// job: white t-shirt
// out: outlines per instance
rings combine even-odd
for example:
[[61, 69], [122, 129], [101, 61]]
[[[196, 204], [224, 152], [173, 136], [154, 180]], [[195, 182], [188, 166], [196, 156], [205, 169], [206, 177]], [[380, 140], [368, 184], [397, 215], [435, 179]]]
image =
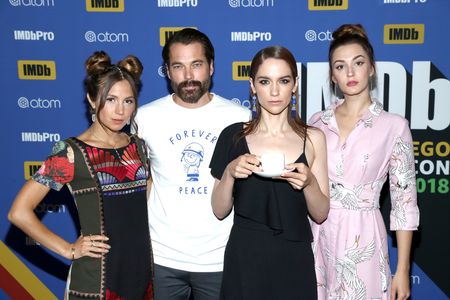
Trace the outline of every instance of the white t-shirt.
[[202, 107], [193, 109], [185, 108], [175, 103], [170, 95], [161, 98], [139, 108], [136, 118], [139, 136], [145, 139], [148, 147], [153, 184], [148, 202], [149, 223], [155, 264], [192, 272], [215, 272], [223, 270], [224, 251], [233, 221], [232, 215], [221, 221], [214, 216], [211, 205], [211, 195], [215, 179], [210, 174], [209, 164], [219, 135], [226, 126], [236, 122], [248, 121], [251, 117], [251, 111], [246, 108], [214, 94], [212, 100]]

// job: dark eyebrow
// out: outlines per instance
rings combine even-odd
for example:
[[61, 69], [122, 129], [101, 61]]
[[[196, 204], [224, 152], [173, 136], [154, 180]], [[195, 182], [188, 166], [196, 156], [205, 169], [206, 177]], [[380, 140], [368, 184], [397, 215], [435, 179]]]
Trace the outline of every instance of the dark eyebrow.
[[[190, 64], [199, 63], [205, 63], [205, 60], [201, 59], [195, 59], [197, 60], [192, 60], [194, 61], [190, 62]], [[182, 64], [180, 65], [184, 64], [182, 62], [174, 61], [170, 63], [170, 66], [178, 64]]]
[[[353, 56], [352, 61], [356, 60], [360, 58], [367, 58], [363, 55], [358, 55], [354, 57]], [[337, 60], [333, 62], [333, 66], [335, 63], [341, 62], [344, 62], [344, 60]]]
[[[287, 75], [283, 76], [279, 78], [278, 77], [278, 81], [280, 79], [284, 79], [289, 78], [287, 79], [291, 79], [294, 77], [291, 75]], [[268, 77], [264, 76], [259, 76], [255, 78], [258, 80], [261, 79], [269, 79]]]
[[359, 58], [367, 58], [363, 55], [358, 55], [351, 60], [355, 60]]

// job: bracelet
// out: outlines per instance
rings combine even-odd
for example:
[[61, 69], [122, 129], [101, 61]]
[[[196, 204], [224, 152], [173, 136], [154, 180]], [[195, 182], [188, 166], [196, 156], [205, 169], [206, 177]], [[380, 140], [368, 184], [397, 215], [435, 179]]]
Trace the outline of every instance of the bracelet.
[[75, 249], [73, 246], [71, 249], [72, 260], [75, 260]]

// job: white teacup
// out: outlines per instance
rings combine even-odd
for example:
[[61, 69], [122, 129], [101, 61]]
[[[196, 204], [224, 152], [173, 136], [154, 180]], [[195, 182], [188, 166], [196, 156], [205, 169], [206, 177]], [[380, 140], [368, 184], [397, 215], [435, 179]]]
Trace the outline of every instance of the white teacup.
[[269, 152], [267, 153], [263, 153], [260, 157], [261, 166], [264, 173], [274, 173], [281, 174], [285, 169], [285, 158], [284, 153], [280, 152]]

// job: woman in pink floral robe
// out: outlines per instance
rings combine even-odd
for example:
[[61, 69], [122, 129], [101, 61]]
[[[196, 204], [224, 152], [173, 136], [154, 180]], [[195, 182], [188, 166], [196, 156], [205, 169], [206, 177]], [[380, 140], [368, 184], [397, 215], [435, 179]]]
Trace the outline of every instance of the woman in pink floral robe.
[[[370, 79], [376, 74], [372, 48], [361, 25], [343, 25], [333, 33], [333, 41], [330, 47], [330, 77], [343, 93], [344, 99], [339, 100], [324, 111], [314, 114], [309, 124], [319, 128], [325, 133], [327, 144], [330, 191], [330, 212], [327, 220], [320, 225], [313, 223], [314, 246], [319, 299], [406, 299], [410, 296], [409, 279], [409, 256], [413, 230], [417, 230], [419, 222], [415, 181], [414, 159], [411, 134], [406, 119], [384, 111], [381, 104], [370, 97]], [[389, 263], [386, 229], [379, 208], [380, 191], [387, 178], [388, 174], [392, 205], [390, 216], [390, 230], [397, 231], [398, 251], [398, 262], [395, 274], [392, 279]]]

